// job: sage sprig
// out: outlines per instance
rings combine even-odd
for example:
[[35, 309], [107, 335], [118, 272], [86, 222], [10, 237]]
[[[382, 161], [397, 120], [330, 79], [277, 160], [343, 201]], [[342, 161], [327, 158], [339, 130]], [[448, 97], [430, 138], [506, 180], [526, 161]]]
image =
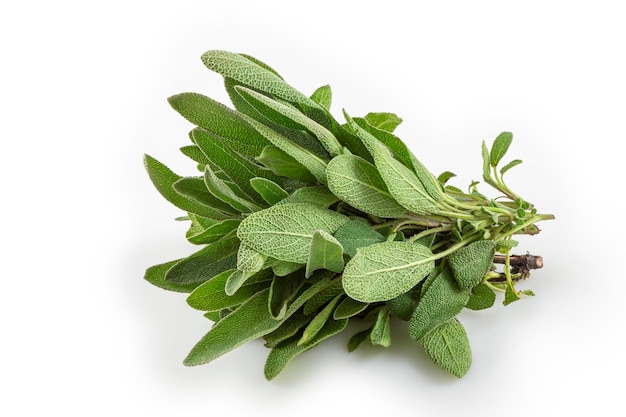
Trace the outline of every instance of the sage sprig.
[[184, 258], [149, 267], [144, 279], [165, 290], [189, 293], [187, 302], [215, 323], [184, 360], [185, 365], [203, 365], [251, 340], [263, 337], [270, 352], [264, 369], [267, 380], [276, 377], [293, 358], [354, 324], [360, 327], [347, 343], [350, 352], [369, 339], [374, 346], [391, 346], [392, 320], [409, 321], [409, 334], [441, 368], [460, 378], [471, 368], [471, 352], [468, 337], [458, 317], [463, 310], [481, 310], [495, 305], [496, 293], [502, 293], [505, 306], [533, 292], [516, 290], [516, 284], [542, 265], [541, 257], [510, 255], [518, 235], [539, 233], [536, 223], [555, 217], [537, 212], [535, 206], [511, 190], [504, 181], [504, 174], [522, 162], [516, 159], [499, 166], [513, 142], [511, 132], [498, 134], [490, 148], [482, 142], [483, 181], [498, 193], [492, 199], [478, 191], [478, 181], [471, 184], [467, 192], [448, 184], [454, 173], [432, 174], [394, 133], [402, 119], [393, 113], [374, 112], [356, 118], [343, 111], [344, 123], [331, 114], [332, 91], [326, 84], [307, 96], [288, 84], [273, 68], [251, 56], [223, 51], [209, 51], [202, 56], [203, 64], [223, 77], [233, 108], [196, 93], [183, 93], [169, 98], [170, 105], [192, 124], [191, 144], [180, 149], [199, 168], [196, 176], [181, 177], [147, 154], [144, 161], [149, 177], [163, 197], [187, 214], [178, 219], [190, 222], [186, 238], [200, 249]]

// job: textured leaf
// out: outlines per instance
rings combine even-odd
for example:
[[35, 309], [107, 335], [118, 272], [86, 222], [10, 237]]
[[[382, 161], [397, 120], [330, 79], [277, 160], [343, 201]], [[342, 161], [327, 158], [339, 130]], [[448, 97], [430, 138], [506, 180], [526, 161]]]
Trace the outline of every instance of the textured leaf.
[[225, 219], [227, 216], [217, 210], [210, 209], [205, 205], [200, 203], [195, 200], [182, 195], [175, 190], [173, 185], [182, 178], [173, 172], [163, 164], [148, 155], [144, 155], [144, 164], [150, 178], [155, 187], [164, 198], [175, 206], [182, 210], [200, 215], [201, 216], [217, 219]]
[[347, 347], [348, 352], [352, 352], [358, 348], [369, 336], [371, 331], [371, 327], [367, 329], [359, 332], [355, 334], [350, 338], [348, 342]]
[[376, 320], [374, 324], [370, 333], [370, 339], [373, 345], [377, 345], [385, 347], [389, 347], [391, 344], [390, 311], [384, 307], [379, 310], [377, 315]]
[[488, 285], [481, 283], [472, 288], [470, 297], [465, 307], [472, 310], [480, 310], [492, 307], [495, 302], [496, 296], [494, 292]]
[[221, 273], [200, 285], [188, 296], [187, 302], [192, 308], [204, 311], [216, 311], [237, 306], [243, 303], [258, 292], [269, 287], [273, 276], [270, 271], [262, 271], [249, 279], [239, 288], [237, 292], [230, 296], [226, 294], [225, 287], [227, 280], [234, 270], [232, 269]]
[[[268, 97], [253, 90], [241, 86], [235, 88], [249, 103], [257, 108], [262, 105], [261, 113], [265, 114], [272, 120], [288, 127], [307, 130], [313, 134], [331, 156], [335, 156], [339, 154], [343, 148], [331, 132], [323, 126], [309, 118], [298, 110], [292, 107], [279, 102]], [[279, 113], [280, 117], [276, 118], [267, 114], [271, 112]]]
[[341, 226], [334, 234], [335, 238], [341, 243], [345, 253], [354, 258], [358, 248], [365, 247], [373, 244], [382, 242], [385, 240], [384, 236], [374, 230], [365, 222], [357, 220], [350, 220], [350, 221]]
[[267, 259], [267, 256], [258, 252], [247, 245], [242, 243], [239, 247], [238, 251], [237, 260], [237, 269], [241, 271], [247, 272], [251, 272], [256, 273], [262, 269]]
[[225, 293], [229, 296], [235, 295], [239, 288], [241, 288], [245, 282], [255, 274], [254, 272], [245, 272], [237, 269], [231, 273], [226, 281], [224, 288]]
[[457, 316], [461, 310], [465, 307], [470, 295], [469, 290], [460, 290], [450, 272], [445, 268], [432, 282], [419, 301], [410, 320], [409, 329], [409, 334], [411, 338], [417, 341], [421, 340], [426, 334], [441, 324]]
[[512, 286], [507, 284], [505, 290], [505, 294], [504, 298], [503, 303], [505, 306], [511, 304], [511, 303], [519, 300], [520, 296], [515, 290]]
[[330, 234], [322, 230], [318, 230], [313, 233], [311, 244], [306, 266], [306, 278], [310, 277], [315, 270], [324, 269], [339, 273], [343, 270], [344, 265], [343, 254], [343, 249], [340, 243]]
[[326, 171], [328, 187], [335, 195], [352, 206], [366, 213], [385, 218], [401, 217], [406, 211], [391, 195], [375, 166], [355, 155], [341, 155], [332, 159], [328, 165]]
[[449, 255], [447, 259], [458, 284], [461, 289], [469, 289], [480, 283], [487, 272], [493, 263], [493, 259], [495, 252], [495, 242], [490, 240], [484, 240], [475, 242], [461, 248]]
[[290, 195], [276, 183], [268, 179], [264, 178], [257, 177], [251, 179], [250, 182], [251, 185], [258, 194], [262, 197], [264, 201], [270, 205], [273, 205], [279, 202]]
[[257, 158], [257, 160], [277, 175], [286, 177], [301, 181], [305, 183], [311, 183], [316, 182], [316, 179], [306, 167], [285, 152], [279, 148], [271, 145], [265, 147], [261, 153]]
[[191, 293], [198, 285], [197, 283], [185, 284], [177, 284], [167, 281], [165, 278], [167, 271], [181, 260], [180, 259], [149, 267], [145, 272], [144, 279], [157, 287], [170, 291], [185, 293]]
[[208, 244], [221, 239], [225, 236], [237, 229], [237, 228], [241, 221], [237, 219], [228, 219], [220, 221], [216, 221], [212, 224], [206, 226], [201, 224], [197, 221], [198, 217], [191, 215], [192, 221], [192, 225], [185, 236], [189, 241], [191, 243], [199, 245], [202, 244]]
[[365, 303], [358, 301], [354, 300], [349, 297], [345, 297], [339, 304], [335, 310], [332, 317], [336, 320], [344, 318], [349, 318], [354, 316], [365, 310], [369, 305], [369, 303]]
[[386, 304], [392, 314], [400, 319], [405, 321], [409, 321], [412, 315], [414, 310], [413, 306], [414, 302], [413, 298], [409, 292], [403, 294], [388, 301]]
[[188, 157], [202, 166], [202, 169], [198, 168], [202, 173], [204, 170], [203, 166], [211, 163], [210, 161], [197, 145], [188, 145], [180, 148], [181, 152]]
[[501, 168], [500, 173], [502, 175], [512, 168], [522, 163], [524, 161], [517, 159], [510, 162], [503, 167]]
[[347, 295], [356, 300], [366, 302], [386, 301], [405, 293], [417, 284], [431, 272], [434, 267], [433, 253], [426, 246], [405, 242], [387, 241], [365, 247], [358, 250], [356, 255], [346, 264], [343, 275], [343, 286]]
[[301, 345], [305, 345], [313, 341], [324, 325], [328, 320], [332, 320], [332, 315], [335, 308], [337, 304], [341, 297], [341, 295], [338, 295], [330, 301], [311, 321], [307, 327], [305, 328], [301, 337], [296, 344]]
[[284, 277], [275, 276], [271, 284], [268, 305], [270, 313], [274, 319], [279, 320], [283, 318], [286, 313], [288, 305], [295, 297], [306, 281], [306, 278], [300, 270]]
[[281, 201], [279, 204], [294, 203], [305, 203], [317, 206], [323, 208], [327, 208], [340, 200], [324, 186], [310, 186], [308, 187], [303, 187], [296, 190], [288, 197]]
[[468, 338], [463, 326], [455, 319], [451, 320], [442, 324], [427, 334], [421, 341], [422, 346], [431, 359], [443, 369], [460, 378], [465, 375], [471, 366], [472, 356]]
[[493, 142], [490, 154], [490, 164], [492, 167], [496, 167], [502, 158], [507, 152], [509, 147], [512, 142], [512, 132], [502, 132]]
[[322, 107], [326, 109], [326, 110], [330, 110], [331, 105], [332, 101], [332, 93], [330, 85], [326, 85], [321, 87], [314, 91], [310, 98]]
[[219, 199], [228, 204], [236, 210], [240, 212], [245, 213], [261, 210], [261, 207], [254, 203], [248, 200], [243, 196], [239, 195], [222, 180], [218, 177], [212, 169], [207, 165], [205, 168], [204, 182], [209, 192]]
[[373, 126], [364, 118], [355, 117], [351, 120], [356, 124], [377, 139], [391, 150], [396, 158], [404, 164], [407, 168], [413, 169], [412, 154], [404, 142], [399, 138], [388, 131]]
[[306, 266], [305, 264], [299, 263], [289, 262], [277, 260], [274, 260], [272, 264], [272, 269], [275, 275], [280, 276], [285, 276], [290, 274]]
[[165, 278], [168, 281], [178, 284], [195, 284], [204, 282], [226, 270], [235, 268], [236, 264], [236, 254], [239, 246], [239, 242], [234, 235], [230, 236], [208, 245], [204, 248], [179, 262], [167, 271]]
[[186, 198], [194, 201], [205, 206], [207, 212], [212, 213], [217, 212], [218, 218], [225, 215], [231, 217], [239, 216], [239, 212], [232, 207], [216, 197], [209, 192], [202, 177], [184, 177], [176, 181], [173, 185], [174, 190]]
[[304, 304], [303, 309], [304, 314], [309, 315], [315, 312], [320, 308], [326, 304], [338, 295], [344, 294], [342, 287], [341, 280], [337, 280], [334, 284], [317, 293], [316, 295], [312, 297]]
[[399, 124], [400, 126], [402, 119], [393, 113], [380, 112], [378, 113], [372, 112], [365, 115], [365, 120], [372, 126], [379, 129], [392, 133]]
[[[303, 313], [301, 310], [298, 310], [274, 331], [264, 336], [265, 342], [265, 346], [270, 348], [278, 346], [281, 343], [296, 335], [301, 329], [309, 323], [311, 318]], [[296, 338], [295, 342], [297, 342]]]
[[172, 107], [193, 124], [226, 139], [235, 150], [241, 153], [252, 156], [258, 155], [269, 142], [241, 118], [241, 114], [208, 97], [195, 93], [184, 93], [170, 97], [168, 101]]
[[324, 340], [342, 331], [347, 326], [348, 320], [344, 319], [342, 320], [330, 320], [326, 322], [313, 339], [305, 345], [298, 344], [298, 339], [294, 337], [290, 340], [273, 348], [270, 352], [266, 361], [264, 372], [267, 380], [272, 380], [298, 355], [316, 346]]
[[482, 152], [483, 168], [483, 179], [488, 183], [492, 182], [491, 177], [491, 171], [490, 158], [489, 151], [485, 142], [483, 140], [481, 147]]
[[237, 234], [241, 241], [257, 251], [279, 260], [298, 263], [307, 263], [313, 235], [318, 230], [322, 230], [332, 234], [342, 225], [347, 222], [349, 218], [336, 212], [317, 207], [309, 204], [291, 203], [289, 204], [279, 204], [264, 210], [259, 211], [248, 216], [239, 226]]

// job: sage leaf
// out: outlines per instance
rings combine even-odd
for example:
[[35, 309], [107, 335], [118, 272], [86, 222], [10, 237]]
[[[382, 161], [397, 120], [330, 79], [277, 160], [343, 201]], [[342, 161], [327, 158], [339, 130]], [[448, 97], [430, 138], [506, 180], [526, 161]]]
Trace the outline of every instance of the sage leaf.
[[490, 156], [489, 151], [485, 142], [486, 141], [483, 141], [481, 147], [482, 152], [483, 168], [483, 179], [488, 183], [493, 183], [493, 180], [491, 178], [491, 173]]
[[524, 161], [517, 159], [510, 162], [500, 169], [500, 174], [502, 175], [512, 168], [522, 163]]
[[262, 197], [264, 201], [270, 205], [274, 205], [290, 195], [276, 183], [268, 179], [259, 177], [255, 177], [250, 180], [250, 183], [253, 189]]
[[218, 177], [214, 171], [207, 165], [205, 168], [204, 182], [209, 192], [222, 201], [226, 203], [238, 211], [244, 213], [254, 212], [262, 209], [261, 207], [254, 203], [239, 195], [222, 180]]
[[495, 252], [495, 242], [491, 240], [481, 240], [470, 244], [459, 249], [448, 256], [448, 261], [458, 285], [462, 289], [469, 289], [480, 283], [487, 272], [493, 263], [493, 259]]
[[345, 318], [349, 318], [354, 316], [365, 310], [369, 305], [369, 303], [365, 303], [358, 301], [354, 300], [349, 297], [345, 297], [339, 304], [335, 310], [332, 317], [336, 320]]
[[395, 130], [397, 126], [401, 124], [402, 119], [393, 113], [381, 112], [370, 112], [364, 118], [370, 125], [374, 127], [391, 133]]
[[370, 225], [363, 221], [357, 220], [350, 220], [339, 228], [337, 230], [334, 235], [343, 247], [345, 253], [351, 257], [355, 256], [357, 249], [377, 243], [383, 242], [385, 240], [384, 236], [371, 228]]
[[344, 266], [343, 253], [343, 249], [340, 243], [330, 234], [322, 230], [318, 230], [313, 233], [309, 254], [306, 265], [306, 278], [310, 277], [317, 269], [324, 269], [339, 273], [342, 272]]
[[225, 271], [196, 287], [187, 298], [188, 305], [195, 309], [205, 311], [216, 311], [237, 306], [241, 304], [258, 292], [269, 287], [273, 276], [270, 271], [262, 271], [249, 279], [239, 288], [237, 292], [231, 295], [226, 294], [225, 290], [226, 282], [230, 276], [235, 270], [231, 269]]
[[386, 302], [386, 305], [392, 315], [404, 321], [409, 321], [414, 311], [414, 301], [412, 296], [410, 292], [407, 292], [396, 297]]
[[184, 177], [176, 181], [173, 185], [174, 190], [184, 197], [197, 202], [205, 206], [207, 212], [211, 213], [218, 212], [217, 218], [225, 215], [232, 217], [240, 214], [233, 207], [219, 199], [209, 192], [203, 178], [199, 177]]
[[199, 164], [203, 169], [198, 168], [201, 172], [205, 172], [203, 166], [212, 163], [200, 149], [197, 145], [188, 145], [180, 148], [180, 150], [183, 154]]
[[417, 341], [421, 340], [426, 334], [441, 324], [457, 316], [465, 306], [470, 296], [470, 290], [460, 290], [448, 269], [444, 269], [432, 282], [419, 301], [411, 317], [409, 325], [409, 334], [411, 338]]
[[370, 335], [370, 339], [373, 345], [377, 345], [385, 347], [389, 347], [391, 345], [390, 312], [388, 308], [383, 307], [379, 311], [375, 322], [371, 330]]
[[332, 159], [327, 167], [326, 172], [328, 187], [332, 193], [352, 206], [366, 213], [385, 218], [393, 218], [402, 216], [406, 211], [391, 195], [375, 166], [355, 155], [341, 155]]
[[481, 310], [489, 308], [493, 306], [495, 302], [496, 296], [493, 290], [486, 284], [480, 283], [471, 289], [471, 294], [466, 304], [466, 308], [473, 310]]
[[242, 243], [239, 247], [238, 251], [237, 260], [237, 269], [241, 271], [247, 272], [251, 272], [256, 273], [262, 269], [267, 259], [267, 256], [263, 254], [258, 252], [247, 245]]
[[234, 295], [238, 290], [248, 279], [254, 275], [254, 272], [245, 272], [237, 269], [231, 273], [226, 281], [224, 289], [225, 293], [229, 296]]
[[433, 361], [443, 369], [455, 376], [459, 378], [463, 377], [470, 368], [472, 360], [472, 356], [470, 344], [465, 330], [459, 321], [455, 319], [451, 319], [431, 331], [421, 340], [421, 344], [428, 355]]
[[267, 380], [272, 380], [298, 355], [316, 346], [324, 340], [342, 331], [347, 326], [348, 320], [345, 319], [341, 320], [330, 320], [326, 322], [313, 339], [304, 345], [298, 343], [297, 338], [294, 338], [273, 348], [267, 358], [264, 370], [264, 373]]
[[325, 85], [320, 87], [314, 91], [310, 98], [315, 102], [325, 109], [329, 111], [331, 106], [332, 100], [332, 93], [330, 85]]
[[[310, 322], [310, 318], [300, 310], [298, 310], [281, 324], [276, 330], [264, 336], [265, 346], [270, 348], [278, 346], [281, 343], [296, 335], [300, 330]], [[297, 342], [296, 338], [295, 342]]]
[[304, 267], [305, 264], [275, 260], [273, 261], [271, 268], [275, 275], [280, 276], [285, 276], [290, 274]]
[[165, 275], [165, 279], [170, 282], [178, 284], [198, 284], [206, 281], [224, 271], [236, 267], [236, 258], [239, 242], [235, 236], [231, 234], [216, 242], [210, 244], [188, 257], [183, 259], [169, 269]]
[[509, 147], [512, 142], [513, 137], [511, 132], [503, 132], [497, 136], [492, 145], [490, 156], [490, 164], [492, 167], [496, 167], [502, 158], [507, 152]]
[[145, 272], [144, 279], [154, 285], [162, 289], [175, 292], [188, 293], [192, 292], [198, 285], [197, 283], [183, 284], [177, 284], [166, 280], [165, 277], [167, 271], [181, 260], [180, 259], [148, 267]]
[[320, 308], [326, 304], [338, 295], [344, 294], [340, 280], [337, 280], [334, 284], [324, 289], [316, 294], [312, 297], [304, 304], [303, 309], [304, 314], [309, 315], [315, 312]]
[[215, 221], [210, 225], [204, 225], [199, 222], [199, 216], [191, 215], [192, 221], [192, 225], [185, 235], [189, 242], [197, 245], [204, 244], [208, 244], [214, 242], [223, 238], [223, 237], [236, 230], [241, 221], [237, 219], [228, 219], [220, 221]]
[[259, 252], [276, 259], [285, 261], [306, 264], [308, 259], [313, 235], [317, 230], [322, 230], [330, 234], [334, 233], [340, 226], [347, 222], [349, 218], [336, 212], [308, 204], [298, 203], [287, 203], [273, 206], [267, 209], [255, 212], [242, 221], [236, 233], [242, 242]]
[[351, 120], [360, 127], [369, 133], [390, 149], [393, 153], [393, 155], [407, 167], [413, 170], [412, 154], [408, 148], [401, 139], [394, 135], [390, 132], [371, 125], [365, 118], [360, 118], [356, 117]]
[[327, 208], [340, 200], [324, 186], [311, 186], [299, 188], [278, 204], [295, 203], [305, 203], [317, 206], [323, 208]]
[[358, 332], [351, 337], [348, 342], [347, 347], [348, 352], [352, 352], [358, 348], [369, 336], [372, 328], [368, 328], [368, 329]]
[[195, 93], [184, 93], [173, 96], [168, 99], [169, 104], [185, 118], [192, 123], [220, 137], [225, 138], [236, 151], [251, 156], [257, 156], [269, 142], [246, 122], [239, 113], [208, 97]]
[[513, 288], [511, 284], [507, 284], [505, 290], [504, 298], [503, 303], [505, 306], [510, 304], [521, 299], [521, 298], [518, 292]]
[[416, 285], [434, 269], [434, 256], [429, 248], [422, 245], [405, 242], [387, 241], [361, 248], [351, 260], [346, 264], [343, 275], [343, 286], [347, 295], [356, 300], [366, 302], [386, 301], [396, 297], [406, 292]]
[[313, 341], [324, 325], [332, 316], [334, 309], [341, 297], [341, 295], [338, 295], [330, 301], [311, 321], [308, 326], [304, 329], [303, 333], [300, 339], [298, 340], [297, 345], [305, 345]]
[[316, 179], [306, 167], [285, 152], [279, 148], [271, 145], [265, 147], [261, 153], [256, 159], [266, 167], [279, 176], [283, 176], [307, 183], [311, 183], [316, 182]]
[[286, 313], [288, 305], [294, 298], [306, 281], [306, 277], [299, 270], [287, 276], [281, 277], [275, 276], [271, 283], [268, 304], [268, 306], [270, 313], [274, 319], [279, 320], [283, 318]]

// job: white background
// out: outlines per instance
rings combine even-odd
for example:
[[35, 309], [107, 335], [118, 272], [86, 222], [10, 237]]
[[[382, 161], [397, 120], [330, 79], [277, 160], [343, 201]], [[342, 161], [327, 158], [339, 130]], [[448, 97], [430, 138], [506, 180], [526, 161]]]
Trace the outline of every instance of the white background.
[[[573, 412], [616, 415], [622, 407], [624, 367], [623, 174], [626, 105], [625, 14], [617, 1], [492, 1], [317, 1], [307, 2], [249, 1], [3, 2], [0, 8], [0, 141], [2, 267], [0, 369], [0, 414], [9, 416], [62, 415], [75, 416], [315, 415], [404, 413], [412, 415], [565, 415]], [[168, 107], [167, 96], [193, 90], [226, 101], [220, 77], [204, 68], [199, 55], [211, 48], [251, 54], [278, 69], [289, 83], [308, 94], [327, 82], [334, 90], [333, 112], [339, 117], [342, 107], [355, 116], [371, 111], [394, 111], [406, 120], [396, 132], [434, 173], [451, 169], [459, 175], [452, 183], [462, 187], [481, 176], [480, 144], [507, 129], [515, 134], [509, 157], [525, 160], [509, 174], [509, 185], [557, 220], [543, 224], [540, 236], [523, 239], [519, 251], [543, 255], [546, 265], [520, 286], [537, 294], [505, 308], [499, 302], [490, 311], [462, 313], [461, 319], [468, 331], [475, 359], [470, 371], [461, 381], [440, 371], [407, 336], [404, 322], [394, 327], [392, 348], [366, 347], [349, 355], [344, 348], [350, 334], [338, 335], [296, 359], [274, 382], [264, 381], [263, 364], [268, 351], [256, 340], [203, 367], [185, 368], [181, 361], [210, 324], [185, 304], [185, 295], [163, 291], [142, 280], [145, 267], [189, 254], [195, 249], [184, 241], [185, 225], [172, 220], [181, 213], [159, 196], [142, 168], [142, 153], [149, 153], [181, 174], [193, 174], [194, 166], [177, 151], [186, 142], [190, 124]]]

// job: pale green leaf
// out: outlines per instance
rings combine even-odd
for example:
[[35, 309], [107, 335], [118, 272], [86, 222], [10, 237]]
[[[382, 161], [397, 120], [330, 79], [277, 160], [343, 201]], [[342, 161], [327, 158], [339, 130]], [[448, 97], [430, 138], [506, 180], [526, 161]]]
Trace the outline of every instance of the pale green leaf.
[[315, 270], [324, 269], [339, 273], [343, 270], [344, 265], [343, 254], [343, 249], [340, 243], [330, 234], [322, 230], [318, 230], [313, 233], [311, 244], [306, 266], [306, 278], [310, 277]]
[[330, 301], [311, 321], [307, 327], [305, 328], [301, 337], [296, 344], [301, 345], [305, 345], [313, 341], [324, 325], [329, 319], [332, 320], [332, 316], [334, 309], [341, 297], [341, 295], [338, 295]]
[[505, 294], [503, 302], [503, 305], [508, 305], [514, 302], [519, 300], [521, 298], [518, 292], [514, 289], [512, 285], [508, 284], [507, 283], [505, 290]]
[[287, 204], [278, 204], [267, 209], [255, 212], [249, 216], [240, 224], [237, 233], [242, 242], [259, 252], [279, 260], [298, 263], [307, 263], [313, 235], [318, 230], [323, 230], [330, 234], [334, 233], [340, 226], [347, 222], [349, 218], [336, 212], [308, 204], [298, 203], [291, 203]]
[[326, 85], [321, 87], [314, 91], [310, 98], [322, 107], [326, 109], [326, 110], [330, 110], [331, 105], [332, 101], [332, 93], [330, 85]]
[[337, 280], [334, 284], [317, 293], [316, 295], [312, 297], [304, 304], [303, 309], [304, 314], [309, 315], [317, 311], [318, 309], [326, 304], [338, 295], [344, 294], [341, 282], [341, 280]]
[[434, 329], [422, 338], [421, 343], [425, 351], [431, 359], [443, 369], [459, 378], [465, 375], [471, 366], [472, 358], [471, 350], [468, 338], [464, 328], [456, 319], [451, 319]]
[[492, 182], [491, 175], [491, 171], [490, 158], [489, 151], [485, 142], [486, 141], [483, 141], [481, 147], [482, 152], [483, 168], [483, 178], [485, 182], [490, 183]]
[[238, 251], [237, 260], [237, 269], [244, 272], [251, 272], [256, 273], [262, 269], [267, 259], [267, 256], [255, 250], [246, 244], [242, 243], [239, 247]]
[[400, 125], [403, 120], [394, 113], [382, 112], [371, 112], [366, 115], [364, 119], [372, 126], [379, 129], [392, 133], [398, 125]]
[[490, 240], [481, 240], [470, 244], [459, 249], [448, 256], [448, 261], [458, 285], [462, 289], [469, 289], [480, 283], [485, 275], [492, 265], [495, 252], [495, 242]]
[[328, 165], [326, 171], [328, 187], [332, 193], [352, 206], [366, 213], [385, 218], [393, 218], [402, 216], [406, 211], [391, 195], [375, 166], [355, 155], [341, 155], [332, 159]]
[[379, 310], [377, 315], [376, 320], [371, 330], [370, 335], [370, 339], [373, 345], [376, 345], [385, 347], [389, 347], [391, 345], [390, 310], [384, 307]]
[[256, 273], [252, 272], [246, 272], [239, 270], [234, 270], [228, 277], [225, 284], [224, 290], [227, 295], [230, 296], [234, 295], [243, 284]]
[[262, 197], [264, 201], [270, 205], [274, 205], [290, 195], [276, 183], [268, 179], [264, 178], [257, 177], [251, 179], [250, 182], [251, 185], [258, 194]]
[[431, 272], [434, 267], [434, 256], [430, 250], [422, 245], [405, 242], [387, 241], [360, 248], [356, 254], [346, 265], [343, 275], [343, 286], [347, 295], [356, 300], [366, 302], [386, 301], [405, 293], [417, 284]]
[[297, 203], [305, 203], [317, 206], [323, 208], [327, 208], [340, 200], [324, 186], [308, 186], [299, 188], [278, 204]]
[[385, 240], [384, 236], [371, 228], [366, 222], [358, 220], [350, 220], [350, 221], [341, 226], [334, 234], [335, 238], [340, 242], [346, 254], [353, 258], [356, 253], [357, 249], [377, 243], [383, 242]]
[[426, 334], [441, 324], [457, 316], [465, 306], [470, 296], [470, 290], [460, 290], [450, 272], [445, 268], [432, 282], [419, 301], [410, 320], [409, 329], [409, 334], [411, 338], [417, 341], [421, 340]]
[[279, 148], [272, 145], [268, 145], [263, 149], [261, 153], [256, 159], [266, 167], [279, 176], [283, 176], [307, 183], [311, 183], [316, 182], [316, 179], [306, 167], [285, 152]]
[[502, 132], [493, 142], [490, 154], [490, 164], [492, 167], [496, 167], [502, 158], [507, 152], [509, 147], [512, 142], [513, 137], [511, 132]]
[[351, 120], [390, 149], [395, 157], [407, 167], [413, 170], [412, 154], [404, 142], [399, 138], [388, 131], [380, 129], [372, 125], [364, 118], [355, 117]]

